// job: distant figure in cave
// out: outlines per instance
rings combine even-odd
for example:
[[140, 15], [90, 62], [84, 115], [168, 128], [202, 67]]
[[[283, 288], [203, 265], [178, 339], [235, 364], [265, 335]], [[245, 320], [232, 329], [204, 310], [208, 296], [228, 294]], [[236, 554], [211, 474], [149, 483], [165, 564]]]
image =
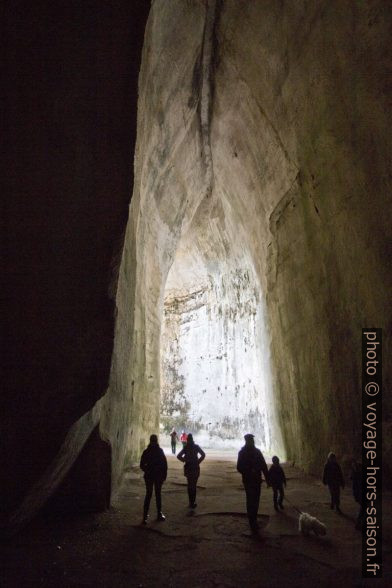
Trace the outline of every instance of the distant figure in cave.
[[337, 461], [336, 456], [332, 451], [328, 455], [327, 461], [324, 467], [323, 476], [322, 480], [324, 485], [328, 485], [330, 493], [331, 499], [331, 509], [336, 508], [337, 513], [341, 513], [340, 506], [340, 488], [344, 488], [344, 479], [342, 471], [340, 466]]
[[158, 443], [157, 435], [153, 434], [150, 437], [150, 443], [144, 451], [141, 457], [140, 463], [140, 467], [144, 472], [144, 477], [146, 488], [146, 493], [144, 503], [143, 518], [142, 523], [147, 524], [148, 513], [153, 490], [155, 487], [155, 493], [157, 512], [157, 521], [164, 521], [165, 517], [162, 512], [161, 505], [161, 488], [167, 476], [167, 460], [165, 455]]
[[269, 483], [272, 487], [273, 491], [273, 501], [275, 510], [279, 512], [279, 507], [283, 510], [284, 489], [283, 487], [287, 485], [286, 477], [283, 469], [280, 465], [280, 459], [276, 456], [272, 456], [272, 464], [268, 471]]
[[259, 527], [257, 521], [257, 517], [259, 505], [262, 479], [262, 472], [268, 485], [269, 485], [269, 478], [268, 469], [264, 458], [260, 450], [255, 447], [254, 434], [247, 434], [244, 436], [245, 442], [244, 447], [239, 451], [237, 463], [237, 469], [242, 475], [242, 479], [246, 494], [246, 505], [249, 523], [252, 533], [257, 534]]
[[180, 440], [182, 444], [183, 448], [185, 448], [187, 441], [188, 436], [184, 430], [183, 430], [180, 437]]
[[171, 448], [172, 454], [174, 454], [175, 456], [176, 450], [176, 444], [177, 440], [179, 440], [177, 433], [174, 427], [173, 426], [171, 433], [170, 432], [171, 444]]
[[192, 510], [197, 507], [196, 500], [196, 491], [197, 483], [200, 473], [200, 464], [205, 458], [205, 453], [198, 445], [194, 443], [193, 436], [192, 434], [188, 434], [186, 444], [176, 457], [184, 464], [184, 474], [187, 479], [188, 488], [189, 506]]
[[352, 490], [355, 501], [359, 504], [360, 508], [357, 516], [356, 525], [355, 525], [357, 529], [361, 529], [363, 520], [363, 512], [362, 489], [362, 464], [354, 459], [352, 462], [351, 476], [350, 477], [352, 481]]

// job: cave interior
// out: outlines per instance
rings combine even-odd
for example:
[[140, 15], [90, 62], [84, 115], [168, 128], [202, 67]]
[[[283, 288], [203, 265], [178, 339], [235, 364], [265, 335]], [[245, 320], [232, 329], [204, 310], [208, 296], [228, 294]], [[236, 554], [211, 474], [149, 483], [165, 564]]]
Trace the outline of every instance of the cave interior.
[[[12, 195], [7, 209], [6, 366], [3, 420], [5, 444], [2, 504], [9, 524], [18, 528], [42, 509], [101, 510], [108, 507], [121, 486], [125, 468], [137, 461], [151, 433], [160, 431], [163, 444], [171, 424], [191, 430], [212, 447], [239, 446], [243, 434], [251, 430], [267, 454], [277, 453], [311, 474], [318, 475], [331, 448], [346, 467], [360, 452], [361, 394], [361, 328], [382, 327], [384, 358], [391, 347], [391, 177], [387, 153], [391, 154], [390, 87], [386, 73], [391, 62], [390, 9], [385, 2], [237, 2], [233, 0], [167, 0], [120, 2], [92, 3], [18, 6], [10, 12], [7, 32], [12, 49], [9, 70], [8, 165]], [[385, 394], [383, 409], [385, 483], [391, 485], [391, 398]], [[391, 362], [384, 364], [384, 387], [391, 384]]]

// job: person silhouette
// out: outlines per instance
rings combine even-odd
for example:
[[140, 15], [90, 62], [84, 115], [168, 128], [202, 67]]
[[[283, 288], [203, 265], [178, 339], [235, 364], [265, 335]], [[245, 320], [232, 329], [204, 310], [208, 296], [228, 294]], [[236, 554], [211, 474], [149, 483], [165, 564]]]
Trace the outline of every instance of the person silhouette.
[[171, 433], [170, 431], [171, 444], [171, 448], [172, 454], [174, 454], [175, 456], [176, 450], [176, 443], [178, 439], [179, 441], [177, 433], [174, 427], [173, 426]]
[[146, 449], [143, 451], [140, 462], [140, 467], [144, 472], [144, 477], [146, 488], [146, 493], [144, 502], [143, 517], [142, 523], [147, 524], [148, 513], [153, 490], [155, 487], [155, 493], [157, 512], [157, 521], [164, 521], [165, 517], [162, 512], [161, 507], [161, 488], [167, 476], [167, 460], [165, 455], [158, 443], [158, 436], [153, 433], [150, 437], [150, 442]]
[[237, 468], [238, 472], [242, 474], [242, 479], [246, 494], [246, 506], [249, 523], [252, 533], [257, 534], [258, 530], [257, 515], [259, 506], [262, 478], [261, 473], [263, 473], [268, 486], [269, 483], [268, 469], [264, 458], [260, 450], [255, 447], [254, 438], [254, 434], [247, 434], [244, 436], [245, 444], [238, 453]]
[[200, 473], [200, 464], [205, 458], [205, 452], [196, 444], [194, 442], [192, 434], [188, 434], [186, 444], [178, 454], [177, 457], [180, 461], [184, 463], [184, 475], [186, 476], [187, 480], [189, 502], [189, 506], [192, 510], [197, 507], [196, 501], [197, 483]]
[[273, 490], [273, 501], [275, 510], [278, 511], [279, 510], [278, 505], [283, 511], [284, 487], [287, 483], [285, 474], [283, 469], [280, 465], [280, 459], [276, 456], [272, 456], [272, 464], [268, 472], [269, 479], [269, 483]]
[[187, 434], [183, 429], [180, 436], [180, 440], [184, 449], [185, 445], [186, 447], [187, 439], [188, 435]]
[[336, 506], [336, 511], [341, 514], [340, 505], [340, 488], [344, 488], [344, 480], [341, 468], [337, 461], [336, 456], [332, 451], [328, 455], [327, 461], [324, 467], [323, 476], [323, 484], [328, 485], [330, 493], [331, 499], [331, 510]]

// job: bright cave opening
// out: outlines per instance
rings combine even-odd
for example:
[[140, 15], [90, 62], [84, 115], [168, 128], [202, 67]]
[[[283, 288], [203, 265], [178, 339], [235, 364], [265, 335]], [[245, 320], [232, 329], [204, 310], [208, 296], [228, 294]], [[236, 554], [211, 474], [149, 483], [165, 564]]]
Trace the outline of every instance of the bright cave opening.
[[202, 446], [217, 449], [237, 449], [242, 445], [244, 433], [251, 432], [255, 435], [257, 445], [268, 453], [279, 450], [282, 455], [271, 393], [270, 357], [266, 326], [264, 296], [249, 252], [239, 238], [229, 243], [215, 237], [218, 233], [209, 222], [207, 227], [198, 235], [191, 230], [187, 237], [181, 240], [168, 275], [164, 291], [160, 354], [160, 420], [161, 438], [165, 441], [174, 426], [179, 436], [182, 431], [191, 432]]

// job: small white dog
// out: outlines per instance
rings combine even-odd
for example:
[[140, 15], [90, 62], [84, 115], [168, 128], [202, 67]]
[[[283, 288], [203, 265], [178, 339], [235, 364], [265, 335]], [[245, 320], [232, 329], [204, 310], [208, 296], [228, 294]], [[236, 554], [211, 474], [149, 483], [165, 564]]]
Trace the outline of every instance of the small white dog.
[[316, 536], [322, 535], [322, 536], [326, 535], [326, 528], [324, 524], [319, 521], [319, 520], [312, 516], [307, 513], [301, 512], [299, 519], [299, 530], [303, 535], [307, 536], [313, 531]]

